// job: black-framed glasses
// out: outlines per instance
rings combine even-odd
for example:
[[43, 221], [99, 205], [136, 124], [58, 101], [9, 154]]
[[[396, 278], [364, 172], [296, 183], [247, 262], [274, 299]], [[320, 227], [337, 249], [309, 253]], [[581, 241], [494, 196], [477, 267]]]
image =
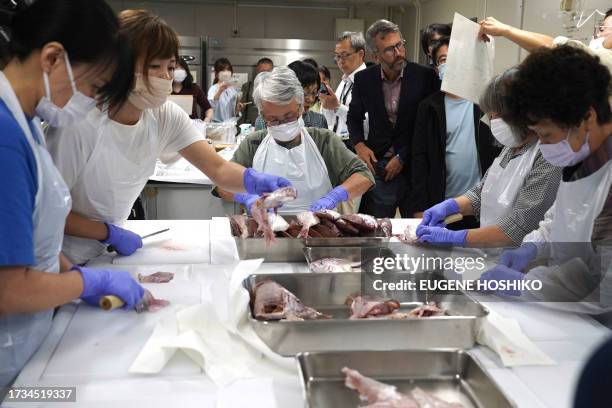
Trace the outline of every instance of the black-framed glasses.
[[398, 53], [405, 50], [405, 45], [406, 41], [402, 39], [401, 41], [394, 45], [384, 48], [380, 53], [385, 55], [389, 57], [393, 57], [395, 55], [396, 49]]
[[293, 122], [299, 119], [299, 115], [295, 115], [279, 120], [280, 119], [271, 120], [267, 120], [262, 116], [267, 127], [272, 127], [284, 124]]
[[333, 58], [336, 62], [341, 60], [344, 61], [351, 57], [353, 55], [358, 53], [358, 51], [350, 53], [343, 53], [337, 54], [335, 53]]

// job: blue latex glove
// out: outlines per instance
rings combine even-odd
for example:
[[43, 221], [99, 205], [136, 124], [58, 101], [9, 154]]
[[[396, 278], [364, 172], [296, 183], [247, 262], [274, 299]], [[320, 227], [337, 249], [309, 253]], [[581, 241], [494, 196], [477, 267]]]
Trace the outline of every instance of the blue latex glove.
[[423, 219], [420, 225], [427, 226], [431, 226], [444, 227], [445, 225], [443, 221], [447, 216], [455, 214], [461, 212], [458, 203], [453, 199], [449, 199], [437, 204], [430, 208], [426, 210], [423, 215]]
[[310, 207], [310, 211], [314, 212], [317, 211], [327, 209], [332, 210], [336, 208], [341, 202], [348, 201], [349, 197], [348, 191], [342, 186], [338, 186], [332, 190], [326, 195], [314, 202]]
[[430, 226], [421, 225], [417, 226], [416, 232], [419, 242], [423, 243], [426, 242], [431, 243], [450, 244], [460, 246], [465, 245], [468, 230], [453, 231], [442, 227]]
[[108, 236], [106, 240], [99, 241], [113, 247], [118, 254], [127, 256], [133, 254], [135, 251], [143, 246], [142, 238], [137, 234], [131, 231], [119, 227], [109, 223], [105, 223], [108, 230]]
[[260, 196], [255, 194], [243, 193], [235, 193], [234, 196], [234, 200], [239, 203], [244, 205], [247, 209], [249, 214], [250, 212], [251, 214], [253, 204], [260, 198]]
[[83, 281], [83, 291], [80, 298], [90, 305], [98, 307], [101, 296], [114, 295], [122, 299], [125, 303], [122, 309], [133, 309], [143, 297], [144, 293], [144, 289], [139, 283], [135, 281], [129, 273], [125, 271], [119, 271], [82, 267], [75, 265], [70, 269], [80, 271]]
[[247, 193], [259, 195], [271, 192], [283, 187], [287, 187], [291, 186], [291, 182], [285, 178], [263, 173], [258, 172], [252, 168], [247, 168], [244, 173], [243, 179], [244, 187]]
[[515, 249], [504, 251], [501, 255], [499, 263], [515, 270], [520, 271], [525, 271], [526, 267], [537, 257], [537, 247], [534, 243], [528, 242]]
[[[500, 281], [517, 282], [518, 285], [524, 278], [524, 273], [518, 271], [508, 267], [504, 265], [498, 265], [490, 270], [482, 274], [479, 279], [481, 281]], [[498, 295], [515, 296], [521, 296], [521, 291], [517, 289], [512, 289], [508, 289], [495, 291]]]

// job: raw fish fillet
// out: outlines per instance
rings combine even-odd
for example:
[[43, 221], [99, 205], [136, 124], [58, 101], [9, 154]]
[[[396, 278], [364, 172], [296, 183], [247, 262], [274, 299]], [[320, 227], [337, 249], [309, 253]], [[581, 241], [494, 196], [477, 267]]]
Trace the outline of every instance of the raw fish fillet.
[[232, 229], [232, 234], [237, 237], [244, 239], [249, 237], [249, 230], [247, 224], [248, 216], [240, 214], [238, 215], [234, 215], [230, 216], [230, 225]]
[[138, 274], [138, 279], [140, 283], [166, 283], [172, 280], [174, 276], [174, 273], [168, 272], [156, 272], [149, 275]]
[[309, 230], [313, 226], [319, 224], [320, 221], [317, 216], [315, 216], [313, 212], [305, 211], [297, 214], [297, 219], [300, 224], [302, 228], [297, 238], [304, 238], [308, 237]]
[[162, 299], [158, 299], [153, 296], [149, 290], [145, 289], [143, 297], [140, 301], [135, 308], [137, 313], [145, 311], [155, 312], [169, 305], [170, 303], [169, 301]]
[[365, 214], [348, 214], [341, 217], [352, 224], [361, 231], [374, 231], [378, 227], [378, 223], [376, 219], [372, 216]]
[[316, 211], [315, 214], [318, 218], [322, 219], [326, 219], [330, 221], [334, 222], [341, 218], [341, 214], [333, 210], [326, 209], [324, 210]]
[[400, 308], [400, 303], [395, 300], [391, 300], [377, 299], [365, 296], [355, 296], [347, 298], [347, 304], [349, 304], [351, 309], [351, 314], [350, 319], [355, 319], [377, 317], [389, 315]]
[[297, 191], [291, 187], [284, 187], [271, 193], [262, 195], [253, 205], [251, 211], [253, 217], [259, 226], [259, 229], [262, 231], [267, 245], [274, 241], [275, 237], [268, 215], [268, 209], [275, 209], [287, 202], [294, 200], [297, 196]]
[[267, 280], [258, 283], [254, 289], [253, 313], [255, 318], [263, 320], [279, 320], [283, 319], [290, 320], [305, 320], [328, 319], [332, 317], [323, 314], [303, 304], [295, 295], [279, 284], [271, 280]]
[[353, 262], [345, 259], [337, 258], [323, 258], [318, 260], [314, 261], [309, 264], [309, 268], [311, 272], [320, 273], [345, 272], [353, 272], [355, 268], [359, 268], [361, 264], [360, 262]]
[[345, 367], [341, 370], [345, 375], [345, 386], [358, 392], [361, 400], [369, 404], [361, 407], [370, 408], [465, 408], [462, 404], [455, 402], [447, 402], [433, 395], [426, 392], [419, 387], [415, 387], [411, 392], [411, 396], [398, 392], [395, 386], [386, 384], [362, 375], [358, 371]]

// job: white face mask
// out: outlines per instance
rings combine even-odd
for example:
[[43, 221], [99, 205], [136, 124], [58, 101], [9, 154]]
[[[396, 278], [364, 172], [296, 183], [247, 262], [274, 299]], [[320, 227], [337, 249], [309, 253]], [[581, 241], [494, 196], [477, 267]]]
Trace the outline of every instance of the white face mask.
[[445, 73], [446, 67], [446, 63], [441, 63], [443, 64], [438, 65], [438, 75], [441, 81], [442, 81]]
[[589, 134], [587, 131], [584, 143], [580, 148], [578, 152], [574, 151], [568, 141], [571, 130], [568, 130], [566, 138], [558, 143], [552, 144], [540, 144], [540, 149], [543, 156], [548, 162], [556, 166], [563, 167], [567, 167], [572, 166], [580, 162], [590, 155], [590, 147], [588, 143], [589, 139]]
[[221, 82], [227, 82], [231, 79], [232, 75], [232, 72], [230, 71], [220, 71], [218, 75], [218, 80]]
[[181, 83], [187, 78], [187, 73], [185, 70], [181, 69], [178, 69], [174, 71], [174, 82]]
[[64, 107], [59, 107], [52, 102], [48, 74], [43, 71], [43, 78], [45, 90], [45, 96], [40, 100], [35, 109], [36, 114], [51, 126], [58, 127], [65, 127], [84, 119], [88, 113], [95, 107], [96, 103], [95, 99], [87, 96], [80, 92], [76, 87], [73, 74], [72, 69], [67, 53], [65, 51], [64, 55], [67, 73], [72, 87], [73, 94]]
[[150, 88], [147, 86], [141, 73], [136, 73], [136, 83], [127, 100], [140, 110], [157, 108], [165, 103], [172, 90], [172, 80], [160, 78], [153, 76], [148, 77]]
[[301, 116], [298, 120], [291, 122], [275, 126], [267, 127], [268, 134], [272, 137], [277, 141], [283, 143], [289, 142], [295, 138], [300, 134], [302, 129], [304, 126], [303, 118], [302, 120]]
[[490, 124], [491, 131], [493, 135], [499, 143], [505, 146], [510, 147], [515, 147], [519, 146], [522, 142], [514, 133], [508, 124], [500, 118], [494, 118], [496, 119], [491, 119]]
[[600, 37], [598, 38], [594, 38], [590, 41], [589, 46], [590, 49], [595, 50], [604, 48], [604, 43], [605, 37]]

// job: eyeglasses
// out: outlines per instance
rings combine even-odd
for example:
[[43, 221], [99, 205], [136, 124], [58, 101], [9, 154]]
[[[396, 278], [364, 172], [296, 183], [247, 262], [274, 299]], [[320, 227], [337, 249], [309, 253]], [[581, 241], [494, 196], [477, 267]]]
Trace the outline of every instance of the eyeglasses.
[[395, 45], [384, 48], [380, 53], [386, 55], [384, 56], [392, 57], [395, 55], [396, 49], [398, 53], [405, 50], [405, 46], [406, 40], [402, 40], [396, 44]]
[[[292, 122], [298, 120], [298, 116], [299, 115], [295, 114], [291, 116], [280, 120], [277, 119], [273, 120], [266, 120], [264, 117], [264, 121], [267, 127], [272, 127]], [[263, 119], [263, 114], [262, 117]]]
[[317, 92], [313, 92], [315, 93], [304, 93], [304, 98], [315, 99], [319, 96], [319, 93]]
[[353, 55], [358, 53], [358, 50], [357, 52], [347, 53], [338, 54], [334, 54], [334, 56], [333, 58], [336, 62], [341, 60], [344, 61], [346, 60]]

